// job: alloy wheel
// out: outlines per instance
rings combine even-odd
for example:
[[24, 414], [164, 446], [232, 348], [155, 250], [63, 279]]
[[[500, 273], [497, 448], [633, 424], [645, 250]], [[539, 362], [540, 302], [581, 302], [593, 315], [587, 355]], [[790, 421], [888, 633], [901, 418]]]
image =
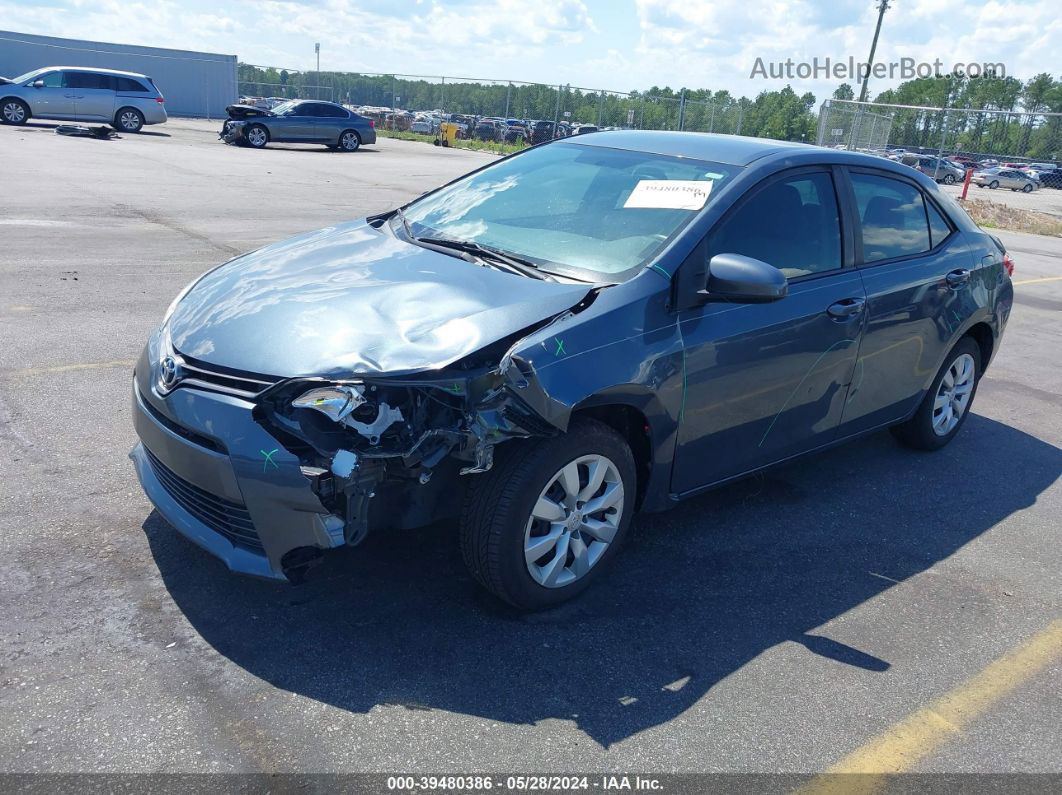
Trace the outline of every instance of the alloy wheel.
[[22, 123], [25, 119], [26, 115], [25, 109], [21, 103], [12, 101], [5, 104], [3, 108], [3, 119], [9, 122], [16, 124]]
[[120, 116], [119, 121], [120, 125], [124, 130], [132, 132], [138, 130], [141, 125], [138, 115], [133, 111], [125, 111]]
[[603, 455], [586, 455], [569, 462], [549, 480], [537, 500], [525, 529], [524, 554], [528, 572], [537, 583], [548, 588], [560, 588], [571, 584], [586, 575], [601, 558], [619, 530], [625, 498], [623, 482], [617, 466]]
[[346, 132], [341, 138], [340, 142], [343, 148], [347, 151], [353, 151], [359, 148], [360, 142], [356, 133], [352, 132]]
[[265, 145], [267, 141], [267, 137], [265, 132], [261, 127], [256, 127], [249, 131], [247, 135], [248, 140], [251, 145], [256, 147], [260, 147]]
[[932, 425], [934, 433], [940, 436], [945, 436], [955, 428], [962, 418], [969, 404], [975, 383], [976, 367], [973, 357], [967, 352], [956, 358], [946, 372], [939, 385], [933, 406]]

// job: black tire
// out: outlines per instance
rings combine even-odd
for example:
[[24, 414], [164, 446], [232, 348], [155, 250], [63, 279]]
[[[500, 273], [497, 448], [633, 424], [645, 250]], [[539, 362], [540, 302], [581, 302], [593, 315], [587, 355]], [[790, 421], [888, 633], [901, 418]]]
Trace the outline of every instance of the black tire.
[[1027, 184], [1022, 187], [1022, 192], [1027, 193], [1032, 192], [1033, 188], [1032, 184]]
[[[944, 363], [915, 413], [908, 421], [890, 428], [894, 435], [902, 444], [911, 448], [926, 451], [934, 451], [942, 448], [950, 442], [962, 427], [971, 411], [982, 372], [981, 351], [976, 341], [970, 337], [963, 337], [956, 344], [945, 359]], [[973, 388], [968, 402], [958, 422], [947, 434], [939, 435], [933, 429], [934, 402], [941, 382], [956, 359], [965, 354], [972, 356], [975, 370]]]
[[345, 130], [340, 134], [338, 147], [341, 151], [348, 152], [353, 152], [358, 150], [362, 144], [360, 134], [355, 130]]
[[943, 183], [947, 185], [951, 185], [955, 183], [956, 179], [953, 175], [949, 174], [943, 178]]
[[[540, 440], [516, 440], [499, 447], [491, 470], [474, 478], [467, 490], [461, 518], [460, 541], [465, 564], [474, 578], [495, 596], [521, 610], [532, 611], [552, 607], [575, 597], [602, 575], [621, 546], [629, 529], [636, 493], [636, 472], [633, 456], [627, 443], [615, 430], [597, 420], [576, 418], [564, 435]], [[536, 582], [529, 572], [524, 553], [525, 532], [534, 507], [542, 491], [565, 465], [585, 455], [605, 456], [615, 465], [624, 489], [623, 506], [615, 536], [589, 571], [568, 585], [550, 588]]]
[[[246, 128], [243, 133], [243, 140], [246, 145], [252, 148], [262, 149], [268, 144], [270, 138], [269, 133], [267, 128], [260, 124], [253, 124]], [[255, 130], [261, 131], [263, 136], [252, 135]]]
[[26, 103], [19, 99], [15, 98], [5, 98], [0, 105], [0, 122], [11, 125], [23, 125], [31, 116], [30, 108]]
[[995, 180], [994, 180], [989, 183], [988, 187], [993, 190], [998, 188], [999, 186], [999, 182]]
[[141, 131], [145, 123], [144, 115], [134, 107], [122, 107], [116, 113], [112, 125], [118, 132], [131, 133], [137, 133]]

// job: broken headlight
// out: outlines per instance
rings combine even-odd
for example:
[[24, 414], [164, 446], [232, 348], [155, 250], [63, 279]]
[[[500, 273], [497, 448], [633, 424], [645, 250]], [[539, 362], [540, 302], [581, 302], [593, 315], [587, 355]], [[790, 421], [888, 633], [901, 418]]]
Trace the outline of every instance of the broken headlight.
[[361, 387], [350, 385], [337, 385], [312, 389], [292, 400], [291, 405], [297, 408], [309, 408], [320, 412], [336, 422], [341, 422], [349, 416], [353, 411], [366, 402]]

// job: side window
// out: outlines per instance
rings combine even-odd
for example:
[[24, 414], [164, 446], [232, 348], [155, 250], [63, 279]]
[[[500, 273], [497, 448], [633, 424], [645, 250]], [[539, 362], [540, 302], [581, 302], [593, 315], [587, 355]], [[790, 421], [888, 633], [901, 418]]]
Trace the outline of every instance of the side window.
[[44, 75], [39, 79], [43, 80], [45, 88], [61, 88], [63, 81], [61, 72], [51, 72]]
[[830, 175], [824, 172], [795, 175], [775, 181], [755, 190], [750, 197], [713, 229], [708, 240], [709, 257], [721, 253], [734, 253], [755, 258], [774, 266], [790, 278], [839, 269], [841, 265], [841, 235], [837, 200]]
[[320, 105], [321, 115], [322, 117], [333, 118], [347, 118], [347, 113], [344, 109], [331, 105]]
[[869, 263], [923, 253], [931, 248], [929, 230], [925, 206], [920, 191], [907, 183], [884, 176], [853, 173], [851, 179], [856, 198], [858, 213], [861, 220], [864, 262]]
[[931, 246], [935, 248], [951, 234], [952, 228], [932, 202], [926, 202], [927, 213], [928, 215], [931, 241]]
[[65, 72], [65, 86], [69, 88], [84, 89], [113, 89], [112, 78], [108, 75], [86, 72]]
[[148, 89], [139, 82], [133, 79], [120, 76], [116, 76], [116, 87], [118, 91], [125, 92], [146, 92]]

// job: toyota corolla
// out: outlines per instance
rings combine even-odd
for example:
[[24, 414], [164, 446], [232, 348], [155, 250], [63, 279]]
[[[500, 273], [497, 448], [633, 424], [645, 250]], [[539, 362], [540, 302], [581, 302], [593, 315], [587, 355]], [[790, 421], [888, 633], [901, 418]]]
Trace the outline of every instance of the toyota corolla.
[[1005, 252], [925, 175], [870, 155], [734, 136], [616, 131], [543, 144], [477, 170], [394, 211], [312, 232], [238, 257], [200, 276], [176, 297], [136, 365], [132, 402], [139, 441], [131, 455], [146, 494], [172, 526], [238, 572], [297, 582], [328, 549], [359, 543], [368, 533], [430, 525], [456, 534], [473, 577], [498, 597], [522, 609], [540, 609], [570, 599], [604, 574], [625, 540], [634, 511], [654, 512], [750, 472], [890, 426], [907, 446], [940, 449], [960, 431], [1007, 322], [1013, 295]]

